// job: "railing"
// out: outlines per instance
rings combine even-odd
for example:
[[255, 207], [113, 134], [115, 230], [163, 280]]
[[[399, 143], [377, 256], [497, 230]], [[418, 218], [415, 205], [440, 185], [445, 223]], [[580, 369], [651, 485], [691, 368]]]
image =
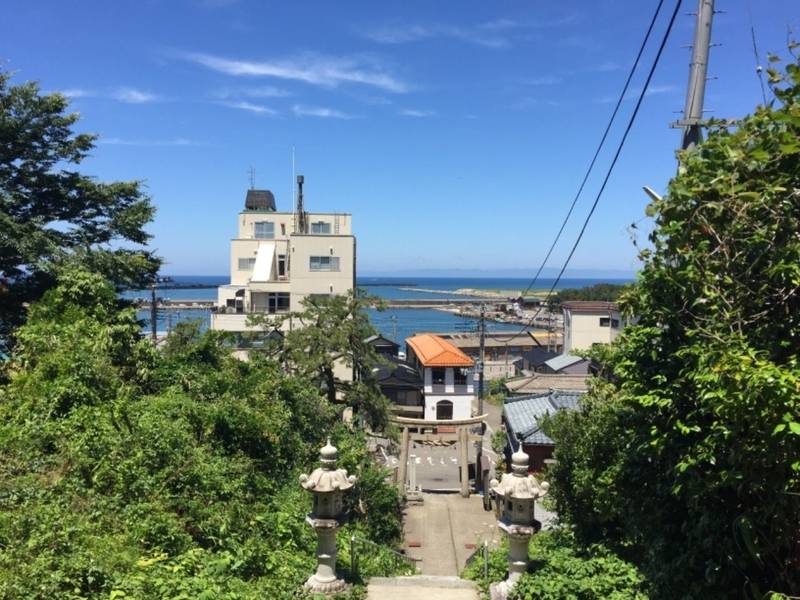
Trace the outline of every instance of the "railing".
[[487, 580], [488, 576], [489, 548], [488, 543], [485, 539], [484, 541], [468, 558], [464, 566], [469, 566], [477, 560], [481, 560], [482, 562], [483, 578]]
[[352, 535], [350, 538], [350, 569], [351, 577], [357, 579], [360, 577], [359, 550], [369, 556], [375, 556], [379, 554], [389, 557], [391, 569], [391, 573], [386, 573], [387, 576], [397, 571], [407, 571], [411, 573], [416, 573], [416, 560], [404, 554], [368, 540]]

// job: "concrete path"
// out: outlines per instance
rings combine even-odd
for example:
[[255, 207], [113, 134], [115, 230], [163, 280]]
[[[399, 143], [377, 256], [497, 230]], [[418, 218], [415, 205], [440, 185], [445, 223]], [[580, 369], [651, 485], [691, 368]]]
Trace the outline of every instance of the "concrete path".
[[474, 583], [451, 577], [411, 576], [409, 577], [381, 578], [372, 578], [369, 583], [367, 593], [367, 600], [478, 600], [479, 596], [477, 588]]
[[469, 556], [486, 540], [492, 545], [496, 545], [500, 538], [493, 513], [484, 511], [481, 497], [476, 495], [464, 498], [457, 494], [433, 494], [427, 493], [422, 495], [424, 503], [407, 507], [405, 517], [405, 546], [407, 555], [419, 559], [420, 572], [424, 575], [439, 576], [458, 576], [464, 567]]

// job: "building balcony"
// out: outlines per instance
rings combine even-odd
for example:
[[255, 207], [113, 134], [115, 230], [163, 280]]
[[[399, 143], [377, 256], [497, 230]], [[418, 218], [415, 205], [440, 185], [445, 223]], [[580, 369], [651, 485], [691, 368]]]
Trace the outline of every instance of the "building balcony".
[[[252, 326], [248, 324], [248, 318], [252, 315], [263, 315], [269, 317], [275, 317], [276, 325], [286, 313], [276, 313], [272, 314], [268, 313], [238, 312], [229, 313], [224, 308], [211, 312], [211, 329], [222, 331], [234, 332], [257, 331], [263, 331], [265, 326]], [[289, 324], [283, 321], [281, 329], [285, 330], [289, 328]]]

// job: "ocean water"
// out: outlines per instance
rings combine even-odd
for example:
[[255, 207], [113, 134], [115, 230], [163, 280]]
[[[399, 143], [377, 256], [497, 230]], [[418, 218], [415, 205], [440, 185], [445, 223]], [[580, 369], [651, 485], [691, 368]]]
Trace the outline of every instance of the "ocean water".
[[[442, 298], [466, 298], [452, 292], [464, 288], [483, 289], [524, 290], [530, 282], [526, 279], [494, 278], [421, 278], [371, 277], [358, 279], [356, 283], [370, 294], [389, 300], [397, 299]], [[478, 325], [477, 320], [431, 309], [399, 309], [393, 308], [382, 311], [372, 310], [368, 311], [372, 323], [382, 335], [400, 341], [416, 333], [434, 332], [475, 331]], [[176, 300], [214, 300], [217, 296], [216, 285], [229, 284], [229, 276], [172, 276], [175, 283], [198, 283], [216, 286], [212, 288], [196, 289], [158, 289], [158, 298]], [[181, 311], [164, 311], [157, 320], [157, 331], [164, 332], [178, 321], [199, 319], [204, 327], [209, 327], [210, 313], [204, 310], [185, 310]], [[599, 283], [625, 283], [631, 280], [607, 278], [596, 279], [582, 278], [561, 279], [556, 289], [587, 287]], [[520, 325], [489, 322], [486, 327], [490, 331], [512, 331], [520, 329]], [[150, 290], [131, 290], [121, 294], [126, 298], [150, 298]], [[536, 283], [535, 289], [541, 290], [552, 286], [554, 279], [543, 278]], [[149, 331], [149, 311], [140, 311], [139, 318], [146, 322]], [[422, 290], [438, 290], [437, 294]]]

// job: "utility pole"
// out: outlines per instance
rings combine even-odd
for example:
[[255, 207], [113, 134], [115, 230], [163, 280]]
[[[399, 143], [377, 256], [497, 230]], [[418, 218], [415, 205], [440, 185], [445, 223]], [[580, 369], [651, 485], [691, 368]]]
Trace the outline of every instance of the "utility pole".
[[[485, 304], [481, 302], [480, 309], [479, 332], [479, 358], [478, 373], [479, 377], [478, 386], [478, 414], [484, 415], [484, 379], [485, 357]], [[485, 423], [481, 422], [480, 435], [477, 445], [475, 477], [476, 479], [476, 489], [485, 492], [483, 484], [483, 437], [485, 433]]]
[[702, 139], [701, 125], [705, 92], [713, 15], [714, 11], [714, 0], [698, 0], [698, 6], [689, 75], [683, 120], [679, 121], [676, 125], [684, 128], [682, 138], [681, 149], [685, 150], [695, 147]]
[[157, 298], [156, 294], [157, 282], [157, 277], [153, 282], [151, 288], [151, 330], [152, 340], [154, 344], [157, 342]]
[[391, 315], [390, 319], [392, 323], [392, 339], [393, 341], [397, 341], [397, 316], [395, 315]]

